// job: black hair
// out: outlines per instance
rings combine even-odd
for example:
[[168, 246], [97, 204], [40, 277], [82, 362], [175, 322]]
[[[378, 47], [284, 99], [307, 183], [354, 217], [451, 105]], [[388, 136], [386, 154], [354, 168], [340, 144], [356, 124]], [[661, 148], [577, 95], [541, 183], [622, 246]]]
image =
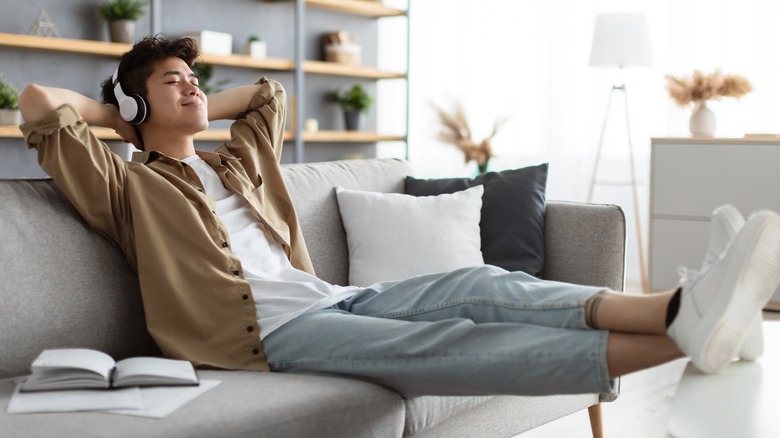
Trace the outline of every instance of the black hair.
[[[123, 54], [118, 67], [118, 77], [124, 93], [128, 95], [137, 94], [147, 101], [147, 118], [152, 109], [148, 107], [148, 91], [146, 85], [146, 81], [152, 73], [155, 63], [174, 57], [181, 59], [191, 68], [199, 55], [197, 44], [192, 38], [168, 39], [157, 36], [147, 36], [135, 44], [130, 51]], [[118, 101], [114, 93], [114, 84], [111, 75], [101, 83], [101, 95], [103, 103], [108, 103], [118, 106]], [[134, 125], [136, 133], [143, 147], [143, 142], [138, 127]]]

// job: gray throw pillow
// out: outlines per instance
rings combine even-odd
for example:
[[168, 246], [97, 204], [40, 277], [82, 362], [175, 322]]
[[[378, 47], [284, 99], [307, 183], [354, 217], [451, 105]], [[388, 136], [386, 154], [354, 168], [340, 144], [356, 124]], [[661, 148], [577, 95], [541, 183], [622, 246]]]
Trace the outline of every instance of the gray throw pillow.
[[484, 186], [484, 191], [480, 225], [482, 252], [485, 263], [501, 267], [509, 271], [522, 271], [538, 277], [542, 271], [544, 260], [544, 230], [545, 194], [548, 169], [548, 163], [539, 165], [499, 172], [488, 172], [473, 178], [421, 179], [407, 177], [405, 181], [405, 193], [417, 196], [429, 196], [460, 191], [480, 184]]

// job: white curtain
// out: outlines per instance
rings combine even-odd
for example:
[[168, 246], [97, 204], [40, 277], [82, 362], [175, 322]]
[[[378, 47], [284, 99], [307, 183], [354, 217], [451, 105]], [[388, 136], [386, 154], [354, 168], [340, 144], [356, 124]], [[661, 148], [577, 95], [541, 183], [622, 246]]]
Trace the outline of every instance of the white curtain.
[[[780, 0], [547, 0], [525, 1], [487, 0], [415, 0], [412, 5], [411, 28], [409, 157], [418, 177], [472, 176], [476, 165], [465, 165], [462, 154], [453, 146], [437, 141], [438, 124], [431, 102], [449, 109], [455, 101], [462, 103], [477, 141], [489, 133], [497, 117], [510, 117], [492, 142], [496, 156], [491, 162], [491, 171], [549, 162], [548, 199], [584, 201], [586, 197], [611, 84], [624, 81], [628, 90], [631, 134], [637, 157], [638, 177], [644, 182], [640, 189], [640, 218], [647, 252], [649, 151], [650, 137], [687, 137], [690, 108], [679, 108], [665, 90], [665, 75], [690, 75], [695, 69], [744, 75], [754, 85], [754, 92], [741, 99], [724, 99], [710, 105], [717, 117], [718, 137], [741, 137], [746, 133], [780, 133]], [[588, 67], [594, 20], [598, 13], [643, 12], [648, 18], [655, 59], [653, 67], [626, 67], [619, 78], [617, 69]], [[600, 177], [621, 179], [628, 176], [625, 114], [621, 101], [615, 100], [609, 117]], [[632, 199], [629, 188], [599, 186], [593, 201], [618, 204], [626, 211], [629, 228], [628, 281], [638, 282], [639, 274]], [[388, 31], [380, 30], [380, 53], [398, 61], [403, 44]], [[399, 126], [400, 104], [378, 115], [380, 126]], [[398, 83], [379, 93], [398, 96]], [[398, 149], [388, 145], [389, 155], [398, 155]]]

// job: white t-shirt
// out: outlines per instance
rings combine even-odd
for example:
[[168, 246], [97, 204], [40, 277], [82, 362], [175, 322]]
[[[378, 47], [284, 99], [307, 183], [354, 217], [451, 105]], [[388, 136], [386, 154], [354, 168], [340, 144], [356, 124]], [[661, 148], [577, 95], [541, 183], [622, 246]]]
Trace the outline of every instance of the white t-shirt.
[[256, 313], [261, 330], [261, 339], [286, 323], [305, 313], [331, 306], [354, 295], [360, 287], [332, 285], [292, 266], [280, 243], [276, 242], [260, 221], [254, 217], [249, 203], [240, 196], [226, 189], [214, 169], [196, 155], [181, 160], [193, 168], [200, 179], [206, 194], [215, 200], [217, 215], [227, 227], [233, 252], [241, 262], [245, 279], [249, 282], [256, 305]]

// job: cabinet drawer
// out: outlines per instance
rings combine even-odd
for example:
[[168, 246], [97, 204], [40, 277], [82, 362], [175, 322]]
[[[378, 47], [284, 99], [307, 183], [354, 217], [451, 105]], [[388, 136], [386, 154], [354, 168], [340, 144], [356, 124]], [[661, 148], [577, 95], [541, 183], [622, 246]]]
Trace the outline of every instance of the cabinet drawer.
[[653, 144], [651, 169], [652, 189], [651, 198], [653, 217], [666, 216], [676, 217], [687, 216], [707, 220], [717, 206], [728, 203], [733, 204], [745, 215], [760, 209], [769, 209], [780, 211], [780, 172], [776, 171], [780, 163], [780, 144], [666, 144]]

